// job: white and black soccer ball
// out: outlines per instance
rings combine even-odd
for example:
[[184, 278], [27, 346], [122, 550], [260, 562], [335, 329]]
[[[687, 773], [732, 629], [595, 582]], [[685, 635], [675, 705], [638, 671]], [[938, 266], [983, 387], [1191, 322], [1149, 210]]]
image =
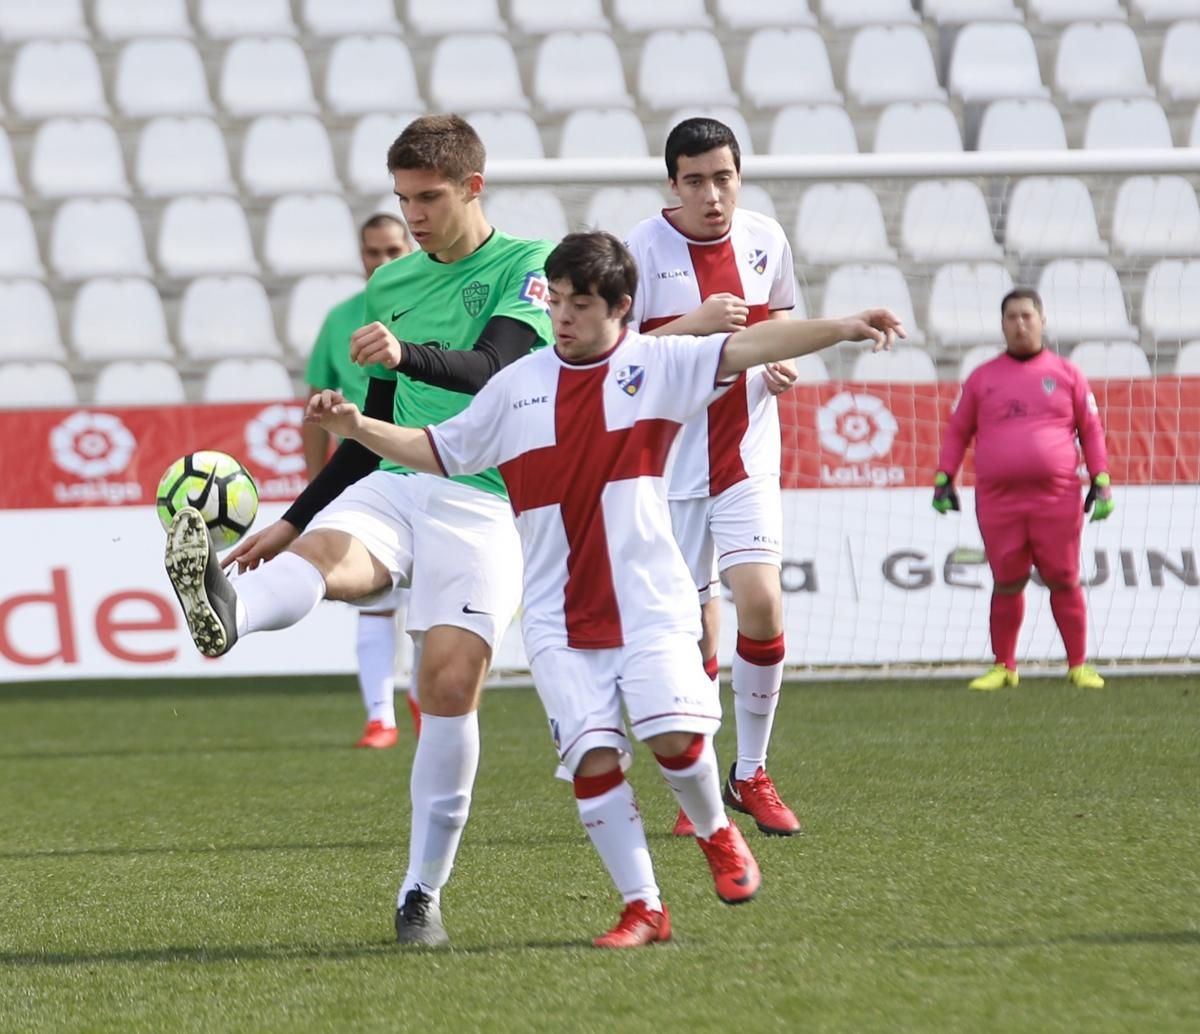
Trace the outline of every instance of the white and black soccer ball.
[[237, 543], [249, 530], [256, 516], [258, 505], [257, 488], [251, 476], [238, 460], [224, 453], [216, 451], [198, 451], [180, 458], [167, 469], [159, 483], [156, 498], [157, 513], [164, 528], [168, 528], [180, 509], [190, 506], [200, 511], [218, 550], [226, 549]]

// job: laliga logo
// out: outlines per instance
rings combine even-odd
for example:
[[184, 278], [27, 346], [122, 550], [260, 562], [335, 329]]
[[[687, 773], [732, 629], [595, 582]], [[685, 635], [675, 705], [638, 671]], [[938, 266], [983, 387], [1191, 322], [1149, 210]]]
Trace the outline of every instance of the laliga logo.
[[889, 453], [898, 427], [897, 421], [882, 400], [872, 395], [861, 393], [841, 392], [830, 399], [819, 411], [817, 424], [822, 447], [843, 457], [851, 464], [884, 457]]
[[246, 425], [245, 436], [248, 455], [257, 464], [281, 475], [302, 474], [305, 468], [302, 446], [301, 426], [303, 419], [303, 408], [293, 404], [277, 404], [267, 407]]
[[61, 469], [82, 479], [99, 479], [124, 471], [129, 464], [136, 446], [136, 439], [117, 416], [108, 413], [79, 411], [73, 414], [53, 429], [50, 435], [50, 444], [55, 464]]

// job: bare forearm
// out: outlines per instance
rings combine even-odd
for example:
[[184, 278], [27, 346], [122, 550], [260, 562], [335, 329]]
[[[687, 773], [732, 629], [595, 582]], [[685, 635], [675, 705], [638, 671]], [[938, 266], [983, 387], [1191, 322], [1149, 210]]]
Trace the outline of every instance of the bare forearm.
[[698, 309], [692, 312], [678, 317], [669, 322], [642, 332], [650, 336], [685, 335], [702, 336], [710, 332], [705, 326], [703, 318]]
[[307, 480], [312, 481], [324, 466], [328, 458], [330, 437], [327, 431], [319, 425], [307, 423], [302, 426], [302, 438]]
[[730, 337], [724, 349], [717, 376], [717, 380], [725, 380], [754, 366], [799, 357], [831, 346], [847, 338], [846, 321], [837, 319], [796, 320], [770, 319], [759, 323]]
[[431, 473], [442, 472], [424, 429], [403, 427], [364, 416], [358, 429], [351, 436], [367, 449], [384, 458], [414, 469]]

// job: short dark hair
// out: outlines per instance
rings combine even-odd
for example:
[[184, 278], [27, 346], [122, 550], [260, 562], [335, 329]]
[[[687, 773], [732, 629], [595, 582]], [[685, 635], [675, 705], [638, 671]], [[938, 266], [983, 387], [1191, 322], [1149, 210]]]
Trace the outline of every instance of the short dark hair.
[[1001, 312], [1002, 318], [1005, 313], [1007, 305], [1011, 300], [1031, 300], [1040, 317], [1045, 318], [1045, 313], [1042, 298], [1036, 289], [1024, 287], [1019, 287], [1011, 290], [1003, 297], [1001, 304]]
[[[602, 231], [572, 233], [563, 238], [546, 259], [545, 272], [548, 281], [569, 280], [575, 292], [581, 294], [594, 293], [606, 302], [610, 309], [620, 304], [624, 296], [635, 299], [637, 286], [637, 267], [632, 255], [622, 242], [610, 233]], [[632, 318], [632, 306], [621, 322], [628, 323]]]
[[717, 120], [705, 117], [692, 117], [679, 123], [669, 133], [665, 147], [665, 159], [669, 180], [673, 182], [677, 178], [678, 161], [681, 156], [694, 157], [722, 147], [729, 147], [735, 168], [740, 173], [741, 152], [736, 136], [728, 126]]
[[365, 239], [366, 231], [378, 228], [390, 223], [399, 227], [406, 241], [408, 237], [408, 228], [404, 221], [398, 216], [391, 213], [381, 212], [373, 215], [363, 222], [359, 230], [360, 243]]
[[460, 182], [474, 173], [483, 173], [486, 157], [485, 147], [475, 130], [465, 119], [453, 114], [421, 116], [410, 122], [388, 150], [387, 163], [389, 174], [399, 170], [433, 170], [452, 181]]

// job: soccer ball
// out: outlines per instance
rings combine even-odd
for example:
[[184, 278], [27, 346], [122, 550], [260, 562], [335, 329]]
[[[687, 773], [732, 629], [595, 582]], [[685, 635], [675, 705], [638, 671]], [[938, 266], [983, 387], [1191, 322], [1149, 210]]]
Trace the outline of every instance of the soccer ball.
[[178, 459], [164, 473], [157, 488], [156, 503], [158, 516], [164, 527], [168, 529], [174, 517], [182, 507], [192, 506], [201, 512], [217, 549], [222, 550], [231, 547], [245, 535], [255, 518], [258, 505], [258, 492], [252, 477], [238, 461], [225, 453], [214, 451], [198, 451]]

